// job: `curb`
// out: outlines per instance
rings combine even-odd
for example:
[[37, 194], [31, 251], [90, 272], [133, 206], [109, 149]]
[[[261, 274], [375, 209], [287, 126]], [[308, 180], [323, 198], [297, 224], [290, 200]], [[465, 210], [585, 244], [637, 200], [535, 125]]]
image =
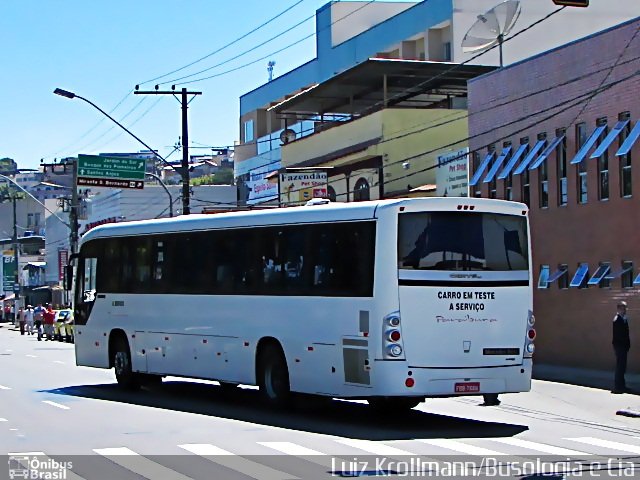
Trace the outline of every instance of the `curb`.
[[634, 418], [640, 418], [640, 410], [636, 410], [629, 408], [625, 409], [617, 410], [616, 415], [617, 415]]

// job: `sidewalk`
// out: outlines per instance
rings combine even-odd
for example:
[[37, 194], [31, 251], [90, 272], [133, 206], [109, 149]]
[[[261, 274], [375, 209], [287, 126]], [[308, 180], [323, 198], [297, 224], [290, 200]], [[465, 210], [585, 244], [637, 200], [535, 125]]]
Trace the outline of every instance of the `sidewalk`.
[[[593, 370], [589, 369], [542, 364], [536, 364], [534, 361], [533, 372], [533, 379], [545, 380], [575, 385], [611, 390], [613, 386], [613, 381], [614, 371]], [[640, 392], [640, 374], [634, 374], [626, 373], [627, 386], [632, 389]]]

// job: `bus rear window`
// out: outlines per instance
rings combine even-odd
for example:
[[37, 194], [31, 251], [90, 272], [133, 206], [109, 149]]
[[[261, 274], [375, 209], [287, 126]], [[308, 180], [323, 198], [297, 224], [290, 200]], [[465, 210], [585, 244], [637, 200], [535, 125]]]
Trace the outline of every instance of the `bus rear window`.
[[398, 268], [406, 269], [453, 271], [469, 271], [476, 270], [495, 271], [528, 270], [528, 243], [526, 218], [522, 216], [474, 212], [419, 212], [399, 214], [398, 249]]

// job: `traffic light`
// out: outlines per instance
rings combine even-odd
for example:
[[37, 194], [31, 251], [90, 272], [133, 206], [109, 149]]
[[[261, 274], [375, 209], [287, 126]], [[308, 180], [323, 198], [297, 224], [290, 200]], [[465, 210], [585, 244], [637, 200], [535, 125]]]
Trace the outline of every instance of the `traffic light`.
[[553, 0], [553, 3], [559, 6], [565, 6], [584, 7], [588, 7], [589, 3], [589, 0]]

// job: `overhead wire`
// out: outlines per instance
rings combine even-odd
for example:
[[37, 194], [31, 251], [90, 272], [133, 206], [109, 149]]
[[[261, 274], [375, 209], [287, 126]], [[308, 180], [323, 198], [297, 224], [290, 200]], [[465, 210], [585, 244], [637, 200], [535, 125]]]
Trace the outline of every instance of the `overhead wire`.
[[[181, 84], [190, 84], [199, 82], [222, 76], [245, 68], [273, 56], [301, 43], [314, 36], [319, 32], [325, 30], [363, 9], [377, 0], [369, 0], [361, 6], [317, 31], [303, 37], [279, 49], [259, 58], [233, 68], [212, 75], [183, 82], [180, 80], [183, 80], [218, 67], [247, 54], [277, 38], [283, 34], [288, 32], [315, 16], [311, 16], [302, 21], [278, 35], [264, 42], [259, 45], [240, 54], [230, 59], [196, 73], [167, 81], [162, 84], [167, 84], [180, 81]], [[430, 0], [423, 0], [427, 2]]]
[[[152, 104], [134, 120], [126, 127], [130, 129], [149, 113], [153, 109], [157, 106], [157, 105], [164, 97], [159, 95]], [[109, 144], [121, 136], [125, 132], [120, 129], [115, 135], [94, 149], [100, 149], [101, 147]]]
[[[292, 5], [252, 30], [231, 41], [214, 51], [198, 59], [191, 63], [160, 76], [140, 83], [145, 84], [172, 74], [182, 70], [216, 54], [231, 46], [268, 25], [275, 20], [291, 10], [306, 0], [299, 0]], [[68, 151], [75, 145], [84, 139], [104, 122], [106, 118], [101, 118], [98, 122], [82, 134], [72, 142], [66, 145], [53, 153], [42, 158], [53, 158], [63, 152]], [[129, 90], [125, 95], [109, 112], [111, 116], [129, 96], [134, 90]], [[97, 139], [101, 138], [114, 128], [112, 127]], [[80, 150], [88, 147], [81, 147]], [[119, 120], [124, 120], [124, 117]], [[140, 101], [137, 105], [139, 107]]]
[[[57, 151], [51, 154], [44, 157], [44, 159], [56, 157], [62, 152], [69, 151], [71, 147], [78, 143], [92, 132], [103, 123], [107, 118], [103, 117], [94, 124], [94, 125], [82, 134], [76, 139], [72, 142], [61, 148]], [[108, 112], [111, 116], [118, 108], [129, 96], [133, 91], [132, 89], [125, 94], [125, 96]]]
[[[96, 143], [114, 129], [116, 125], [111, 125], [108, 129], [98, 136], [87, 143], [85, 143], [82, 147], [78, 148], [78, 151], [82, 151], [87, 149]], [[130, 115], [145, 101], [147, 97], [142, 97], [126, 114], [121, 117], [119, 121], [122, 122]]]
[[[263, 28], [290, 11], [305, 1], [306, 0], [299, 0], [284, 10], [269, 19], [248, 32], [242, 35], [211, 52], [181, 67], [159, 76], [139, 83], [139, 85], [142, 85], [154, 82], [165, 77], [176, 73], [203, 61], [237, 43]], [[163, 82], [162, 84], [170, 83], [168, 82]], [[309, 18], [303, 21], [303, 22], [308, 20]]]

